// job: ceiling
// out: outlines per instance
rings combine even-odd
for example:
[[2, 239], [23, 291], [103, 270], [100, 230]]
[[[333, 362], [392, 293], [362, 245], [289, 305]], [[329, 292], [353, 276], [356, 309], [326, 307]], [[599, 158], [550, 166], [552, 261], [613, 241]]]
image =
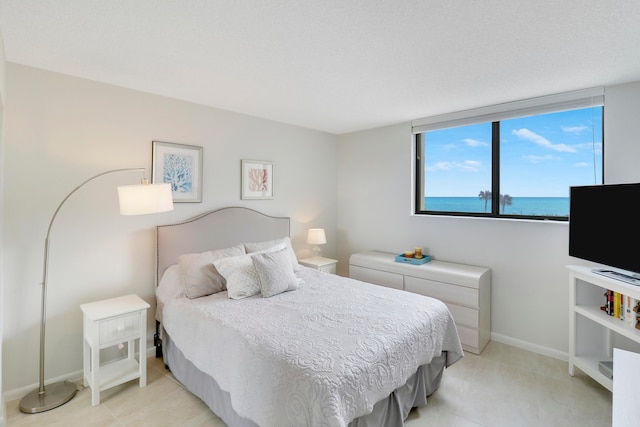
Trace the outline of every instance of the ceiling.
[[636, 0], [169, 0], [0, 0], [0, 24], [7, 61], [336, 134], [341, 134], [404, 122], [412, 119], [578, 89], [640, 81], [640, 1]]

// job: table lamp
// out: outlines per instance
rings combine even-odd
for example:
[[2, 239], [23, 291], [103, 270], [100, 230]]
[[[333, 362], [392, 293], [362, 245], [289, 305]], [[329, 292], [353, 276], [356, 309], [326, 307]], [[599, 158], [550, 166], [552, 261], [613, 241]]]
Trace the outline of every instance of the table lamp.
[[321, 228], [317, 228], [308, 230], [307, 243], [309, 244], [316, 245], [313, 249], [314, 255], [320, 257], [321, 255], [321, 248], [317, 245], [326, 244], [326, 239], [325, 230]]

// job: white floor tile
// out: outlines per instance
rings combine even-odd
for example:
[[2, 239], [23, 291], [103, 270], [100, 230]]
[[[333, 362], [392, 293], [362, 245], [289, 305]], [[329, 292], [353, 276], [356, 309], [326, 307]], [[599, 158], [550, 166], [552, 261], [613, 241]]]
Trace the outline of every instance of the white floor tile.
[[[580, 372], [574, 378], [567, 374], [567, 363], [499, 343], [490, 342], [481, 356], [467, 353], [463, 359], [446, 370], [440, 387], [428, 400], [426, 406], [412, 410], [406, 422], [407, 427], [441, 426], [446, 427], [534, 427], [611, 426], [612, 393]], [[200, 400], [182, 388], [159, 359], [148, 358], [148, 382], [146, 387], [140, 389], [136, 380], [101, 393], [101, 405], [91, 406], [90, 389], [82, 389], [67, 405], [39, 414], [21, 414], [18, 409], [19, 399], [7, 403], [7, 423], [8, 427], [57, 426], [109, 427], [116, 426], [202, 426], [225, 427], [224, 423], [209, 410]]]

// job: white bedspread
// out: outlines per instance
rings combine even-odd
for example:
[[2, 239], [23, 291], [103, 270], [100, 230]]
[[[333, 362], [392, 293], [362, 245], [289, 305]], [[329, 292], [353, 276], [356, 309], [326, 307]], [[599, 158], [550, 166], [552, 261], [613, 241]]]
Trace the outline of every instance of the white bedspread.
[[163, 326], [183, 353], [197, 368], [215, 378], [222, 389], [229, 392], [235, 412], [264, 427], [303, 426], [345, 426], [355, 418], [371, 412], [374, 404], [405, 383], [420, 365], [426, 364], [443, 351], [447, 351], [447, 367], [458, 360], [463, 353], [451, 314], [442, 302], [428, 297], [369, 284], [303, 267], [299, 274], [306, 282], [300, 289], [267, 298], [257, 296], [240, 300], [230, 300], [224, 292], [192, 300], [178, 293], [159, 288], [163, 301], [157, 305], [163, 308], [161, 315]]

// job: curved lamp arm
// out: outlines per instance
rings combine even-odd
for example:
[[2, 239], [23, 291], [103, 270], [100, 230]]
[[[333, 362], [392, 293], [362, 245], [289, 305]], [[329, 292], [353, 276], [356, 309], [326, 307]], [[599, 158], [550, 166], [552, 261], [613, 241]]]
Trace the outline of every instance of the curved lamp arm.
[[51, 219], [47, 232], [46, 239], [48, 239], [51, 231], [52, 226], [56, 217], [58, 213], [61, 208], [70, 197], [77, 191], [85, 185], [91, 181], [101, 176], [113, 173], [129, 171], [146, 171], [146, 168], [123, 168], [121, 169], [116, 169], [103, 172], [92, 177], [86, 180], [79, 185], [70, 192], [60, 203], [54, 213]]
[[[42, 285], [46, 285], [47, 280], [48, 260], [48, 250], [50, 233], [55, 219], [58, 213], [67, 200], [77, 191], [92, 180], [107, 174], [129, 171], [140, 171], [144, 172], [146, 168], [125, 168], [121, 169], [116, 169], [103, 172], [92, 177], [86, 180], [79, 185], [66, 195], [66, 197], [60, 202], [53, 215], [49, 224], [45, 240], [45, 250], [43, 274]], [[41, 347], [43, 344], [41, 341]]]

